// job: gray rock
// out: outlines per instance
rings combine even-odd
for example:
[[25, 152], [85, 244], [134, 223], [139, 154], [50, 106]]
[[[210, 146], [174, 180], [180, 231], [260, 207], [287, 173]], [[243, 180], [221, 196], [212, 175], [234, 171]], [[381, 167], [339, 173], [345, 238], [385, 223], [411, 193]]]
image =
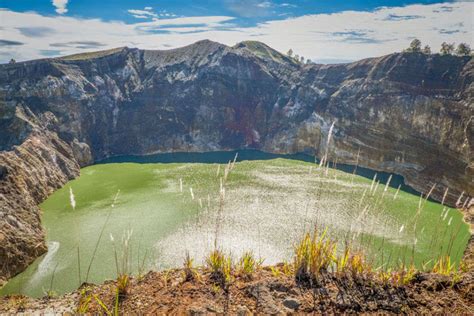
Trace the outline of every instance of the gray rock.
[[90, 148], [86, 143], [80, 142], [76, 139], [75, 138], [71, 145], [73, 152], [74, 156], [78, 163], [81, 167], [87, 166], [93, 163], [93, 161], [91, 153]]
[[288, 308], [293, 310], [297, 310], [301, 305], [300, 301], [295, 298], [288, 298], [283, 301], [283, 305]]
[[0, 180], [4, 179], [4, 177], [5, 179], [8, 173], [8, 168], [7, 170], [6, 166], [0, 165]]
[[239, 305], [241, 306], [237, 306], [236, 310], [236, 314], [239, 316], [245, 316], [250, 315], [252, 314], [250, 310], [245, 306]]
[[257, 303], [257, 308], [266, 314], [276, 315], [281, 313], [281, 310], [275, 301], [268, 287], [264, 284], [256, 284], [251, 286], [247, 289], [250, 295], [251, 295], [256, 299]]

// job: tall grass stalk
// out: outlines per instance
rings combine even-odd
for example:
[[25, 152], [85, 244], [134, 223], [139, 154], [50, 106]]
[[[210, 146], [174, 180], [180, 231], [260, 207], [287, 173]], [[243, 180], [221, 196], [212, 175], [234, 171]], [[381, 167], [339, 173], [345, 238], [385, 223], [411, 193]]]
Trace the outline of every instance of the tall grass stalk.
[[393, 200], [396, 200], [398, 196], [401, 186], [401, 183], [397, 188], [396, 193], [394, 195]]
[[461, 201], [463, 197], [465, 192], [463, 190], [462, 192], [458, 198], [455, 204], [457, 206], [455, 207], [460, 207]]
[[129, 283], [129, 278], [131, 270], [131, 238], [133, 234], [133, 230], [127, 230], [122, 236], [120, 246], [120, 253], [117, 249], [114, 237], [111, 233], [110, 238], [113, 246], [117, 277], [117, 292], [120, 298], [126, 295]]
[[[325, 167], [327, 164], [328, 166], [328, 161], [329, 147], [332, 135], [335, 122], [333, 122], [330, 127], [326, 144], [325, 153], [323, 157], [320, 162], [320, 167]], [[328, 170], [326, 167], [325, 175], [327, 176], [328, 172]]]
[[60, 262], [56, 263], [55, 267], [54, 267], [50, 282], [49, 290], [46, 293], [47, 297], [50, 298], [54, 296], [55, 296], [55, 292], [53, 291], [53, 287], [54, 283], [55, 273], [59, 264], [59, 263]]
[[358, 151], [356, 158], [356, 163], [354, 169], [352, 173], [351, 180], [351, 186], [353, 183], [353, 181], [357, 171], [360, 155], [360, 148], [359, 146]]
[[76, 204], [76, 202], [75, 197], [73, 192], [72, 187], [69, 187], [69, 192], [70, 204], [73, 210], [75, 210]]
[[78, 244], [77, 249], [77, 255], [78, 269], [78, 273], [79, 287], [80, 287], [82, 283], [81, 276], [81, 266], [80, 253], [80, 249]]
[[99, 245], [103, 235], [105, 229], [108, 223], [112, 212], [110, 210], [107, 215], [106, 219], [103, 224], [98, 238], [96, 243], [92, 254], [91, 259], [88, 266], [86, 275], [85, 282], [88, 283], [88, 280], [91, 268], [97, 252]]

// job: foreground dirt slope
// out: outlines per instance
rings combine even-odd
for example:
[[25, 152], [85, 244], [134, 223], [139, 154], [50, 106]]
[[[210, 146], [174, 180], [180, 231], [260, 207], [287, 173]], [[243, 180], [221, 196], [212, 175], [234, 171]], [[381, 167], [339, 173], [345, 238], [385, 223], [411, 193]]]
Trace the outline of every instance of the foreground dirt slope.
[[[437, 313], [466, 315], [474, 313], [473, 279], [471, 274], [466, 276], [459, 282], [453, 285], [451, 278], [437, 275], [418, 274], [409, 285], [400, 287], [385, 285], [361, 278], [356, 279], [328, 274], [320, 278], [319, 284], [312, 287], [298, 285], [293, 276], [286, 275], [282, 272], [277, 276], [267, 267], [253, 275], [253, 280], [248, 280], [237, 277], [226, 290], [215, 283], [207, 272], [200, 272], [198, 280], [186, 281], [182, 270], [175, 270], [162, 273], [150, 272], [143, 279], [132, 281], [127, 294], [119, 303], [120, 314], [189, 314], [193, 315], [220, 314], [248, 315], [252, 313], [267, 314], [283, 314], [296, 312], [307, 313], [373, 313], [399, 314], [403, 313], [432, 314]], [[114, 309], [116, 297], [116, 282], [108, 282], [97, 287], [85, 285], [78, 291], [60, 298], [36, 300], [18, 297], [0, 298], [0, 313], [15, 313], [20, 312], [31, 313], [88, 312], [92, 314], [103, 314]]]

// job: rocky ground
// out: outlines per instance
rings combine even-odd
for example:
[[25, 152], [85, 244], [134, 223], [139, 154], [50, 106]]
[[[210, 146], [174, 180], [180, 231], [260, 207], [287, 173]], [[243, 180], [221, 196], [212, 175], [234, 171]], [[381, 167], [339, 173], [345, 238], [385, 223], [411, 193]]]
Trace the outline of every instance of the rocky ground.
[[[255, 313], [267, 314], [308, 313], [379, 313], [394, 314], [405, 313], [428, 314], [438, 313], [447, 314], [474, 314], [474, 290], [472, 273], [465, 275], [460, 282], [454, 283], [450, 277], [421, 273], [416, 275], [410, 284], [399, 287], [362, 278], [357, 279], [331, 274], [321, 276], [317, 285], [311, 286], [298, 284], [293, 276], [284, 274], [281, 265], [276, 267], [266, 267], [255, 273], [251, 280], [237, 276], [228, 287], [223, 287], [216, 283], [209, 272], [200, 271], [194, 280], [186, 281], [183, 270], [174, 270], [163, 272], [150, 272], [141, 279], [133, 279], [125, 296], [118, 303], [119, 312], [125, 314], [139, 313], [144, 314], [226, 314], [245, 315]], [[0, 313], [11, 313], [82, 313], [103, 314], [113, 311], [116, 305], [116, 283], [111, 281], [99, 286], [85, 285], [74, 293], [58, 298], [36, 300], [19, 297], [5, 297], [0, 300]], [[280, 270], [278, 276], [274, 270]]]

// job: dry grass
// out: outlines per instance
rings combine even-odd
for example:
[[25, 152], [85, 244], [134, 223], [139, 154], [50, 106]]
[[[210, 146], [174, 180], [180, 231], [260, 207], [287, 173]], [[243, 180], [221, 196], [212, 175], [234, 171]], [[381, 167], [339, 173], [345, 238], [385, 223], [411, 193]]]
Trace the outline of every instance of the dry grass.
[[130, 230], [125, 232], [121, 240], [120, 249], [116, 246], [114, 237], [111, 234], [110, 236], [113, 246], [117, 277], [117, 293], [118, 299], [122, 299], [128, 294], [128, 290], [130, 281], [131, 261], [131, 253], [130, 242], [133, 232], [134, 231]]
[[220, 284], [224, 287], [231, 282], [232, 274], [231, 276], [232, 270], [232, 262], [231, 257], [225, 254], [219, 249], [215, 249], [210, 253], [206, 259], [207, 268], [211, 271], [211, 274], [214, 280]]
[[190, 281], [195, 280], [198, 276], [197, 270], [194, 267], [194, 259], [190, 256], [189, 252], [186, 252], [186, 253], [183, 265], [183, 269], [185, 281]]
[[238, 270], [239, 275], [249, 280], [252, 279], [252, 275], [260, 268], [263, 262], [263, 260], [257, 260], [254, 255], [252, 251], [246, 251], [239, 260], [237, 267], [237, 272]]
[[298, 281], [314, 281], [321, 272], [326, 272], [332, 263], [336, 261], [336, 243], [326, 236], [327, 229], [319, 236], [316, 230], [313, 235], [306, 233], [300, 242], [296, 245], [294, 258], [295, 276]]

